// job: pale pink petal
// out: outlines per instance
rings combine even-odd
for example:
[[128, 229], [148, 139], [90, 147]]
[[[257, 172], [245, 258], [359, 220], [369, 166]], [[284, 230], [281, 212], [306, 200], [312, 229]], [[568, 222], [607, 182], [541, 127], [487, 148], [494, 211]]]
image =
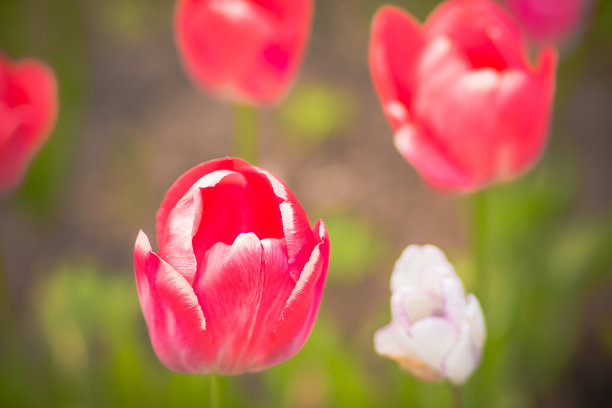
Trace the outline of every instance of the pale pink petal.
[[472, 339], [473, 343], [480, 347], [481, 347], [484, 342], [486, 335], [486, 331], [482, 309], [478, 300], [473, 294], [469, 294], [467, 303], [466, 312], [466, 316], [469, 322]]
[[405, 249], [395, 264], [391, 279], [391, 291], [394, 292], [398, 291], [405, 287], [420, 286], [421, 272], [426, 268], [440, 264], [449, 265], [443, 252], [437, 247], [430, 245], [421, 246], [417, 245], [411, 245]]
[[455, 275], [443, 278], [441, 283], [443, 296], [444, 310], [444, 314], [446, 318], [452, 321], [460, 321], [466, 313], [466, 294], [461, 280]]
[[411, 339], [394, 325], [390, 324], [377, 331], [374, 338], [375, 350], [379, 354], [397, 361], [400, 366], [405, 370], [422, 379], [428, 381], [435, 381], [440, 379], [439, 373], [435, 369], [424, 362], [415, 348]]
[[444, 357], [450, 350], [457, 340], [458, 330], [450, 321], [444, 318], [436, 317], [429, 317], [416, 322], [411, 326], [410, 336], [413, 341], [418, 353], [425, 362], [439, 372], [441, 368], [442, 361]]
[[480, 359], [479, 349], [476, 350], [471, 340], [469, 325], [467, 323], [462, 326], [460, 334], [453, 348], [443, 360], [442, 369], [443, 376], [447, 378], [454, 384], [461, 384], [465, 382], [468, 377], [474, 370], [478, 364]]
[[436, 294], [425, 289], [414, 288], [410, 288], [395, 292], [392, 296], [391, 301], [393, 321], [400, 326], [409, 328], [411, 324], [423, 318], [434, 315], [442, 316], [444, 308], [444, 303], [442, 298]]

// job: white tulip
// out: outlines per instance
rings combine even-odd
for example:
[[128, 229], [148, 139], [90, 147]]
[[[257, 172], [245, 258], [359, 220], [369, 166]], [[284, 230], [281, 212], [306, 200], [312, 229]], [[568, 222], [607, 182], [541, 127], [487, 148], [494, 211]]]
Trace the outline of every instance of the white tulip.
[[412, 245], [405, 249], [395, 265], [391, 280], [391, 302], [392, 322], [375, 333], [375, 348], [377, 353], [397, 361], [403, 369], [424, 380], [435, 381], [446, 379], [455, 384], [463, 383], [479, 364], [481, 352], [486, 335], [482, 310], [478, 301], [473, 294], [466, 295], [461, 281], [441, 250], [434, 246], [428, 245], [424, 246]]

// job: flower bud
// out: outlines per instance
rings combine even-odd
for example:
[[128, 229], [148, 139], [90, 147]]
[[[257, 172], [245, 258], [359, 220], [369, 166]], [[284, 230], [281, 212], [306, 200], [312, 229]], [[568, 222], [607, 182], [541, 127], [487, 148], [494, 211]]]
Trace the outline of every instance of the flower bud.
[[157, 214], [157, 235], [159, 251], [153, 252], [147, 236], [141, 231], [137, 239], [134, 251], [136, 279], [139, 297], [154, 349], [163, 364], [176, 372], [204, 374], [234, 374], [261, 370], [286, 360], [298, 352], [311, 332], [318, 310], [329, 263], [329, 241], [326, 227], [320, 219], [312, 230], [305, 212], [289, 189], [276, 177], [239, 159], [228, 158], [203, 163], [183, 174], [168, 191]]
[[404, 370], [423, 380], [432, 381], [447, 379], [456, 384], [463, 384], [479, 363], [485, 336], [484, 320], [480, 304], [473, 294], [466, 295], [461, 281], [441, 250], [432, 245], [422, 246], [413, 245], [406, 248], [396, 263], [391, 279], [391, 306], [392, 320], [391, 324], [377, 331], [375, 335], [375, 349], [379, 354], [397, 361]]

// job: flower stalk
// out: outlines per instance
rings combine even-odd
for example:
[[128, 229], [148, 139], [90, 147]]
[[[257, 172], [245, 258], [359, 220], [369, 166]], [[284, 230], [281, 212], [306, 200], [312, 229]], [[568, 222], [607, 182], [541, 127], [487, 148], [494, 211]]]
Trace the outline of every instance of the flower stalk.
[[234, 106], [234, 147], [233, 145], [234, 156], [239, 157], [254, 165], [258, 164], [258, 131], [257, 109], [253, 106], [239, 103]]

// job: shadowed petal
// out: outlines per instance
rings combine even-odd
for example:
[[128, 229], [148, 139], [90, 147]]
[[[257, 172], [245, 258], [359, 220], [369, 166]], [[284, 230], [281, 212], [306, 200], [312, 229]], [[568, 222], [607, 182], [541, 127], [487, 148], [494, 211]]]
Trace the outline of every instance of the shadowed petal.
[[259, 368], [260, 370], [288, 359], [302, 347], [311, 331], [318, 311], [328, 268], [330, 247], [328, 233], [323, 223], [320, 219], [315, 226], [314, 230], [320, 241], [315, 247], [281, 313], [269, 339], [266, 361], [265, 365]]

